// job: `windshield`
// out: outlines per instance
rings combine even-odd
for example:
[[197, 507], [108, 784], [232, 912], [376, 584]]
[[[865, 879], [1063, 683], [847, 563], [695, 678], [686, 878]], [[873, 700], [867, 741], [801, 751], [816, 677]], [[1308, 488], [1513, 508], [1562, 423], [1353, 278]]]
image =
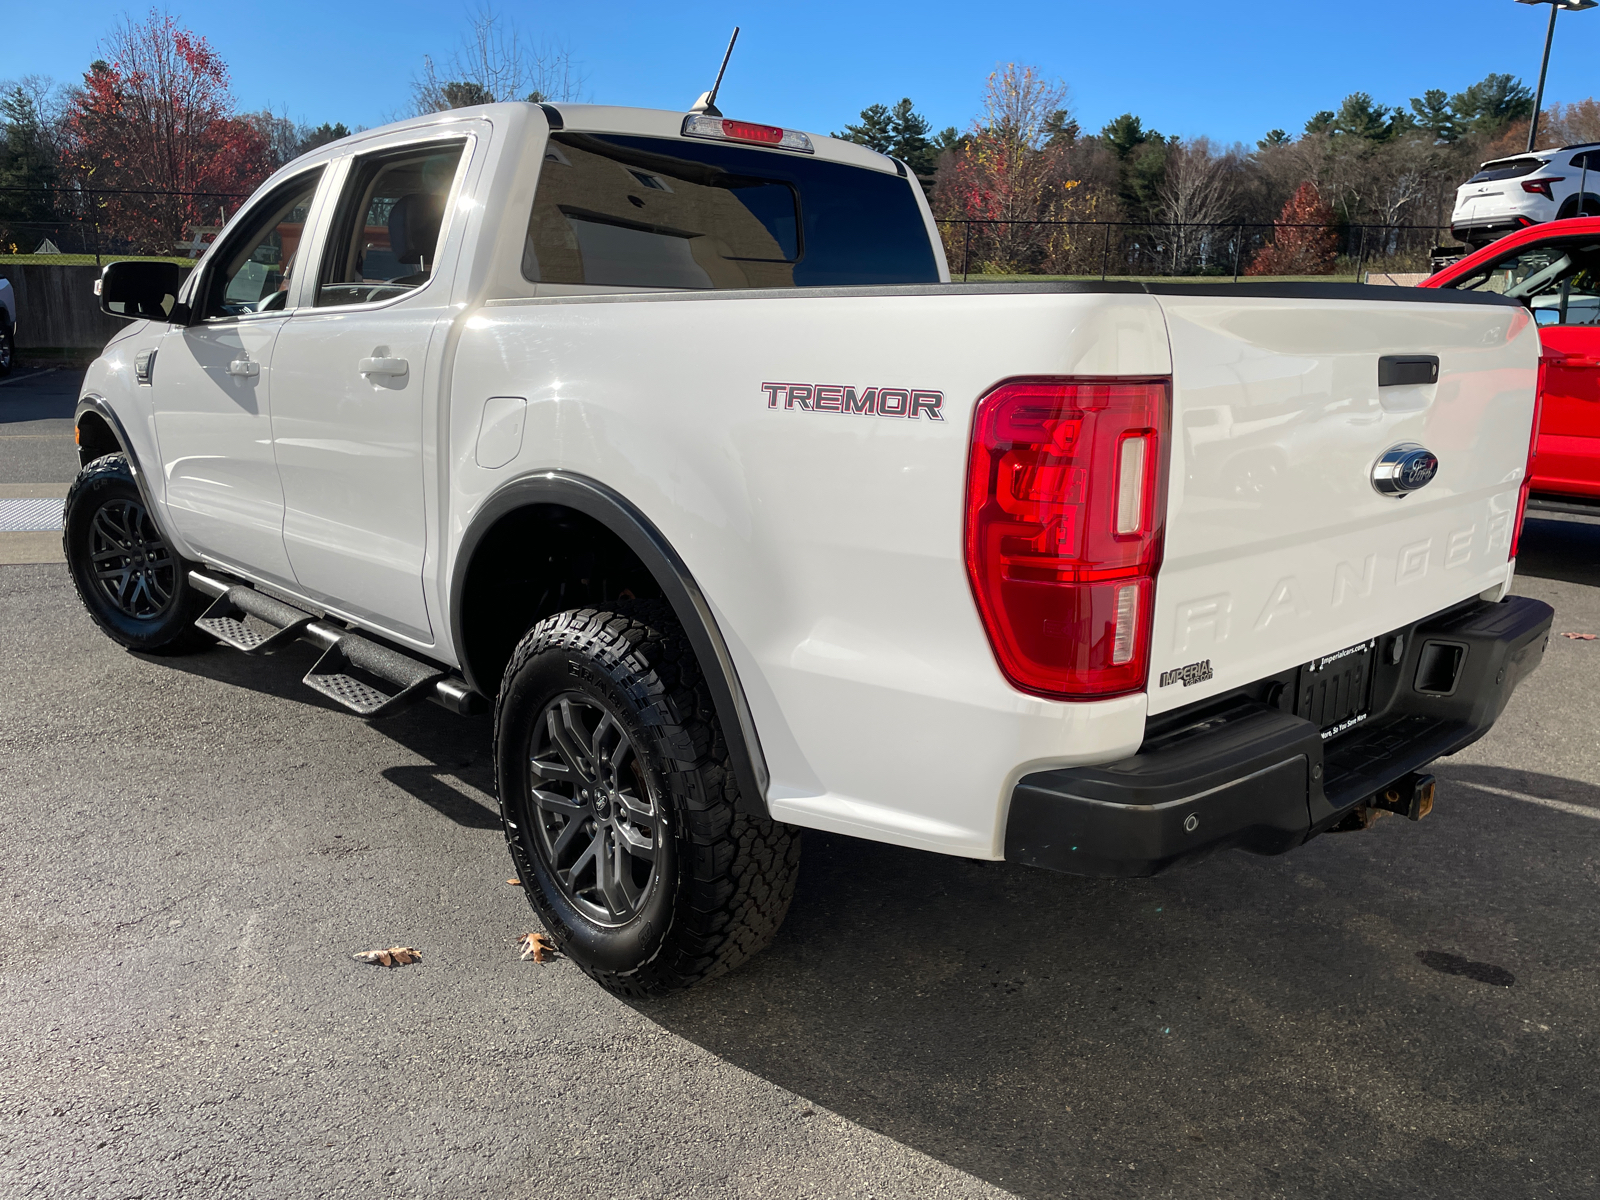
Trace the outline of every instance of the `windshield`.
[[556, 133], [548, 144], [524, 244], [523, 273], [531, 282], [686, 289], [825, 286], [938, 282], [938, 270], [911, 179], [794, 154], [667, 138]]

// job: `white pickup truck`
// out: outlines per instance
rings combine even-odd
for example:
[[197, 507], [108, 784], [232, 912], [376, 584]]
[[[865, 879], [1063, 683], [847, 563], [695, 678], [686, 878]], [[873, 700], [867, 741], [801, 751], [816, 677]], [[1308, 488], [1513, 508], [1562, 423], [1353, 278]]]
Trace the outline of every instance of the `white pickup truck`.
[[362, 133], [283, 168], [240, 210], [186, 282], [163, 263], [112, 263], [99, 282], [104, 309], [135, 320], [88, 371], [76, 421], [83, 469], [67, 503], [64, 545], [81, 599], [108, 635], [135, 650], [166, 653], [218, 640], [253, 654], [308, 640], [324, 652], [304, 681], [340, 705], [374, 718], [425, 697], [462, 713], [491, 706], [503, 828], [531, 902], [561, 948], [607, 988], [635, 995], [680, 988], [727, 968], [768, 942], [790, 903], [803, 826], [938, 852], [1102, 876], [1145, 875], [1231, 846], [1271, 855], [1391, 811], [1417, 818], [1433, 804], [1427, 764], [1480, 738], [1544, 651], [1551, 609], [1509, 595], [1533, 423], [1538, 331], [1519, 303], [1480, 293], [1325, 284], [952, 283], [923, 192], [902, 164], [854, 144], [724, 117], [594, 106], [509, 104], [459, 110]]

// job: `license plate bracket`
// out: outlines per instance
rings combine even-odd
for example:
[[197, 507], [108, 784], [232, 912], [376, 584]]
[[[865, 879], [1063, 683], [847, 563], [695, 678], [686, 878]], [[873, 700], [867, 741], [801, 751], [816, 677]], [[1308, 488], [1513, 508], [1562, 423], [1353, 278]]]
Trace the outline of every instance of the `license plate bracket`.
[[1364, 722], [1370, 711], [1377, 646], [1375, 638], [1313, 660], [1299, 668], [1294, 714], [1315, 723], [1325, 742]]

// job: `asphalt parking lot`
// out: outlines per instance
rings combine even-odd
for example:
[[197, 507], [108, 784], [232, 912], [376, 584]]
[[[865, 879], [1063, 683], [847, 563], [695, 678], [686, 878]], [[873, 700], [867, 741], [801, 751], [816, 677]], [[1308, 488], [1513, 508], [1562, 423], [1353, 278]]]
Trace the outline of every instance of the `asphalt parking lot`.
[[[1321, 839], [1282, 859], [1233, 854], [1153, 880], [1103, 883], [808, 834], [799, 894], [776, 946], [732, 976], [670, 1001], [628, 1005], [601, 992], [568, 963], [519, 962], [513, 938], [536, 926], [511, 874], [493, 805], [486, 723], [427, 706], [374, 725], [334, 710], [299, 682], [313, 652], [302, 647], [259, 662], [223, 649], [167, 661], [125, 653], [93, 629], [45, 538], [0, 532], [0, 793], [0, 1195], [7, 1197], [263, 1197], [1588, 1196], [1600, 1193], [1600, 702], [1600, 642], [1559, 638], [1490, 736], [1437, 768], [1442, 794], [1433, 817]], [[77, 376], [55, 371], [0, 385], [0, 499], [61, 492], [74, 467], [69, 421]], [[1517, 590], [1555, 605], [1557, 631], [1600, 632], [1600, 523], [1539, 517], [1525, 531]], [[389, 971], [352, 962], [352, 952], [397, 943], [418, 947], [422, 964]]]

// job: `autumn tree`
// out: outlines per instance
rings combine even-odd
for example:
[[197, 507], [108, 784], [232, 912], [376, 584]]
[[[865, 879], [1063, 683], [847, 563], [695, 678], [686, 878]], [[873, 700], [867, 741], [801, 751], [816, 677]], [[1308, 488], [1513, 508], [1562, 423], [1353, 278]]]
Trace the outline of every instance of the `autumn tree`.
[[1090, 211], [1074, 193], [1080, 182], [1063, 175], [1064, 146], [1051, 135], [1063, 123], [1056, 118], [1066, 110], [1066, 85], [1045, 80], [1034, 67], [1010, 64], [992, 73], [986, 84], [982, 113], [974, 123], [969, 137], [941, 171], [937, 195], [939, 216], [980, 225], [947, 227], [947, 253], [953, 263], [972, 257], [986, 273], [1017, 273], [1058, 267], [1074, 248], [1070, 227], [1033, 224], [1087, 217]]
[[94, 63], [71, 103], [65, 122], [65, 167], [80, 188], [91, 193], [100, 227], [113, 237], [164, 251], [192, 224], [216, 224], [271, 172], [269, 141], [255, 125], [235, 114], [226, 66], [204, 38], [178, 26], [169, 16], [152, 11], [142, 23], [124, 19], [102, 46], [107, 57]]
[[1274, 241], [1256, 254], [1246, 271], [1248, 275], [1317, 275], [1330, 273], [1334, 265], [1337, 242], [1332, 226], [1333, 212], [1310, 181], [1301, 184], [1283, 209], [1274, 229]]

